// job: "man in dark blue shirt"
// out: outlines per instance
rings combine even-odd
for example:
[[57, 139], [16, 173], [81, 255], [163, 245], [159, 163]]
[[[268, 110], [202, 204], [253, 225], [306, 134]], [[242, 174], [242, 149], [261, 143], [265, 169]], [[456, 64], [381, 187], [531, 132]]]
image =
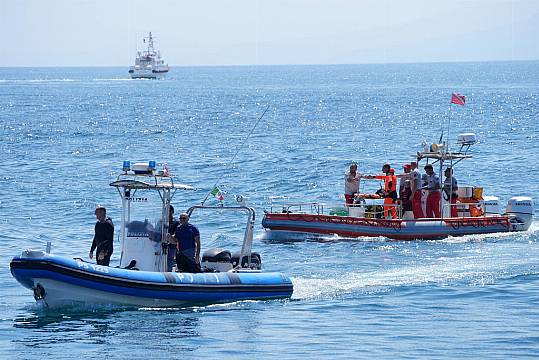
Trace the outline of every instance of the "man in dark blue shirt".
[[179, 218], [180, 223], [176, 228], [174, 236], [177, 241], [177, 248], [176, 259], [177, 269], [182, 272], [197, 273], [201, 272], [200, 261], [200, 234], [198, 229], [193, 225], [189, 223], [189, 217], [187, 213], [182, 213]]

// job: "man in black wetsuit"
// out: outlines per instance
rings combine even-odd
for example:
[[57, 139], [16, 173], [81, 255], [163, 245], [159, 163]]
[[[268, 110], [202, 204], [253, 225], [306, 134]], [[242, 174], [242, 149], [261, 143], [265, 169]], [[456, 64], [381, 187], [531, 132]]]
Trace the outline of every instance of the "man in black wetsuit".
[[93, 253], [96, 249], [96, 261], [98, 265], [109, 266], [110, 258], [113, 251], [113, 241], [114, 227], [111, 219], [106, 217], [106, 208], [102, 206], [97, 206], [95, 212], [97, 220], [98, 220], [95, 225], [95, 234], [89, 254], [89, 258], [93, 260]]

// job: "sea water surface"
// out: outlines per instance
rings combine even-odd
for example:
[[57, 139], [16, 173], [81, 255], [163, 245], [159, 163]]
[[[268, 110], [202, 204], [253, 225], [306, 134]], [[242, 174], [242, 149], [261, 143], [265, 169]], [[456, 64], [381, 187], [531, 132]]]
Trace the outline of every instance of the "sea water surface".
[[[458, 133], [475, 132], [480, 142], [472, 148], [473, 159], [460, 163], [454, 170], [459, 183], [483, 186], [486, 194], [499, 196], [503, 208], [511, 195], [532, 195], [538, 209], [539, 62], [497, 62], [375, 65], [226, 67], [173, 67], [167, 79], [160, 81], [128, 80], [127, 68], [0, 68], [0, 358], [30, 359], [37, 358], [260, 358], [295, 359], [307, 356], [318, 358], [533, 358], [539, 356], [539, 220], [525, 233], [472, 236], [436, 241], [391, 241], [381, 238], [344, 239], [331, 236], [318, 241], [267, 241], [259, 219], [276, 197], [297, 201], [342, 202], [343, 176], [351, 161], [357, 161], [361, 172], [377, 173], [386, 161], [400, 170], [421, 147], [422, 141], [437, 142], [441, 133], [454, 144]], [[173, 202], [178, 211], [200, 202], [215, 183], [226, 192], [227, 201], [241, 193], [258, 212], [254, 249], [262, 255], [263, 270], [284, 272], [293, 278], [295, 290], [291, 301], [247, 301], [216, 305], [167, 309], [96, 307], [49, 310], [35, 303], [31, 293], [12, 278], [9, 268], [11, 258], [25, 249], [42, 249], [51, 240], [53, 253], [73, 257], [86, 257], [92, 240], [95, 204], [104, 204], [119, 229], [120, 203], [116, 189], [109, 187], [125, 160], [166, 162], [179, 181], [196, 186], [198, 191], [178, 194]], [[202, 232], [202, 249], [217, 246], [239, 250], [245, 220], [225, 212], [192, 219]], [[467, 96], [466, 106], [449, 106], [450, 94], [457, 91]], [[117, 265], [119, 244], [116, 239], [112, 265]], [[267, 107], [267, 112], [257, 125], [257, 120]]]

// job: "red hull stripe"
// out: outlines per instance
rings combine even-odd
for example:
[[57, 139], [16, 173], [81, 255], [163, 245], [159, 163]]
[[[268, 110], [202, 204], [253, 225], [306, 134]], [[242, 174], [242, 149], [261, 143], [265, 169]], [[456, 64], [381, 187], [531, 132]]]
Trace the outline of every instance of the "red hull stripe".
[[266, 229], [318, 234], [336, 234], [340, 236], [354, 237], [367, 236], [383, 236], [396, 239], [408, 240], [417, 239], [433, 239], [442, 238], [452, 235], [462, 235], [481, 234], [510, 231], [510, 223], [508, 217], [502, 216], [479, 218], [451, 218], [442, 220], [436, 219], [404, 220], [394, 220], [359, 218], [310, 214], [294, 214], [270, 213], [265, 215], [262, 224]]

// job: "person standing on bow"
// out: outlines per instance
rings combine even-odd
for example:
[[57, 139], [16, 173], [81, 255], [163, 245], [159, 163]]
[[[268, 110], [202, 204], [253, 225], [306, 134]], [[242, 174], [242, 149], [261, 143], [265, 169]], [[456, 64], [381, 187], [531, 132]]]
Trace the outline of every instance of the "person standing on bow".
[[412, 209], [415, 219], [422, 218], [424, 217], [422, 206], [422, 177], [420, 172], [417, 166], [417, 162], [410, 162], [412, 172], [411, 173], [411, 181], [410, 186], [411, 184], [412, 198]]
[[96, 261], [98, 265], [109, 266], [110, 258], [113, 252], [113, 246], [114, 226], [110, 217], [106, 217], [106, 208], [102, 206], [98, 205], [95, 210], [95, 215], [97, 219], [95, 226], [95, 233], [89, 254], [89, 258], [93, 260], [93, 253], [96, 249]]
[[440, 187], [441, 189], [439, 177], [434, 173], [433, 168], [431, 164], [427, 164], [424, 168], [426, 173], [426, 185], [422, 188], [428, 191], [427, 201], [426, 206], [426, 218], [441, 218], [440, 206], [441, 196]]
[[363, 176], [357, 172], [357, 163], [352, 163], [349, 168], [349, 172], [346, 173], [345, 178], [345, 190], [344, 195], [346, 204], [353, 204], [355, 195], [359, 193], [360, 180]]
[[382, 171], [386, 175], [377, 175], [373, 178], [384, 180], [385, 185], [384, 188], [384, 217], [387, 218], [391, 217], [393, 219], [397, 219], [397, 213], [396, 204], [398, 195], [397, 192], [397, 179], [395, 175], [395, 170], [391, 168], [390, 164], [383, 164]]
[[179, 224], [176, 229], [174, 235], [177, 242], [176, 262], [178, 270], [182, 272], [197, 273], [201, 273], [200, 260], [200, 233], [196, 226], [189, 223], [189, 215], [186, 213], [182, 213], [179, 218]]
[[445, 177], [443, 189], [445, 194], [445, 199], [449, 200], [450, 204], [450, 213], [451, 217], [458, 217], [458, 213], [456, 203], [458, 197], [457, 192], [458, 188], [458, 184], [456, 179], [453, 175], [453, 171], [451, 167], [447, 167], [444, 173]]

